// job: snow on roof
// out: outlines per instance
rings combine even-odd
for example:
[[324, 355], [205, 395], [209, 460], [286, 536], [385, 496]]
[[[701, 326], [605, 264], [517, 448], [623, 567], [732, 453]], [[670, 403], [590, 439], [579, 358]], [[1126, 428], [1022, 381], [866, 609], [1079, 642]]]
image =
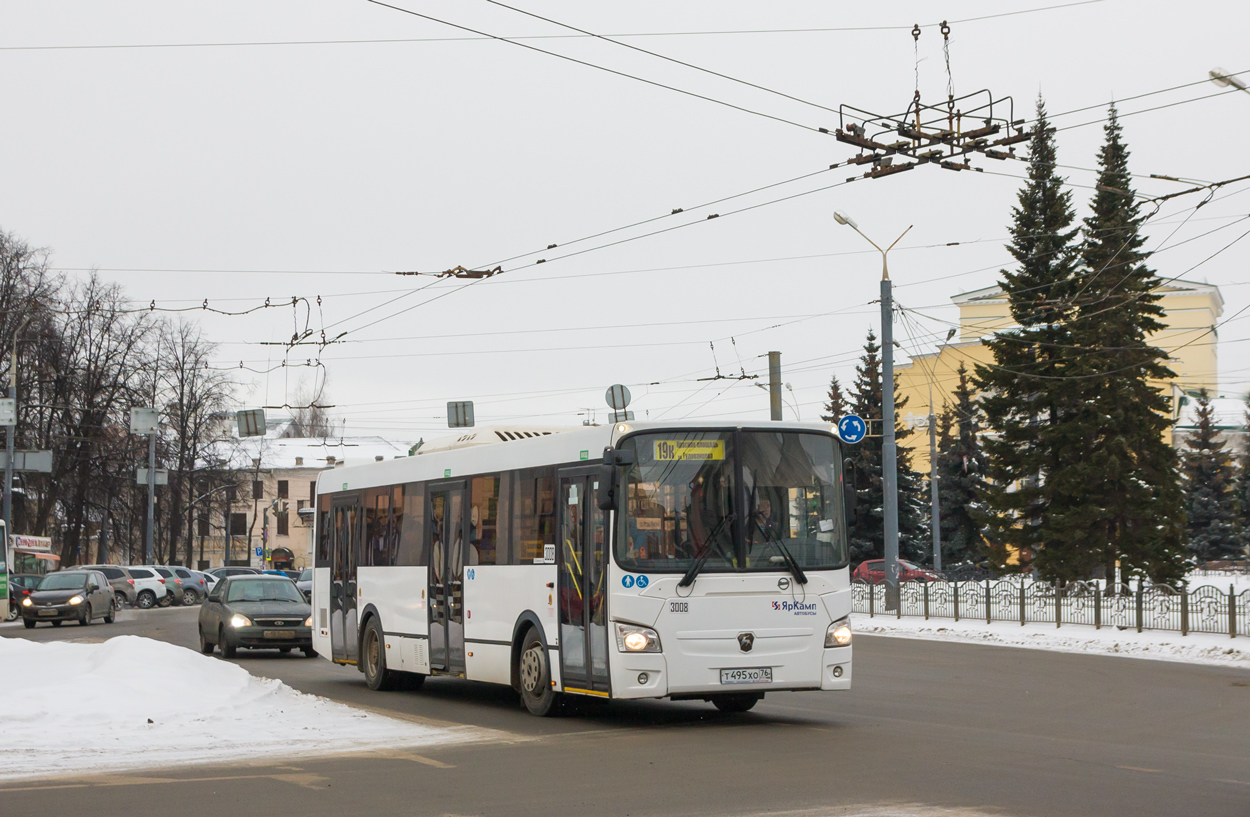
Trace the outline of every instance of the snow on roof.
[[[1247, 402], [1241, 398], [1227, 397], [1214, 397], [1210, 400], [1213, 411], [1213, 423], [1217, 428], [1230, 429], [1238, 429], [1246, 427]], [[1185, 394], [1182, 399], [1179, 418], [1176, 423], [1177, 429], [1191, 429], [1197, 427], [1197, 397]]]
[[254, 467], [254, 460], [260, 459], [263, 470], [300, 468], [319, 469], [345, 464], [356, 465], [383, 459], [408, 456], [411, 443], [394, 441], [374, 436], [323, 438], [272, 438], [266, 437], [237, 439], [219, 444], [216, 454], [227, 461], [229, 467], [240, 470], [247, 470]]

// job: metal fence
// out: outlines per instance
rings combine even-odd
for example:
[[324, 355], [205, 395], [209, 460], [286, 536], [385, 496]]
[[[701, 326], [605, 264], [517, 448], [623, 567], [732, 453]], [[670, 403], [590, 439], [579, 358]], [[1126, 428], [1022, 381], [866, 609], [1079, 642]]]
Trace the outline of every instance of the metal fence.
[[1250, 636], [1250, 589], [1238, 594], [1231, 584], [1227, 592], [1208, 585], [1182, 591], [1166, 586], [1144, 585], [1112, 595], [1105, 592], [1099, 582], [1077, 582], [1062, 586], [1026, 580], [1003, 579], [979, 581], [913, 581], [900, 583], [900, 603], [896, 609], [886, 610], [885, 585], [852, 581], [853, 611], [871, 616], [942, 618], [990, 621], [1033, 622], [1127, 629], [1176, 631], [1184, 635], [1193, 632]]

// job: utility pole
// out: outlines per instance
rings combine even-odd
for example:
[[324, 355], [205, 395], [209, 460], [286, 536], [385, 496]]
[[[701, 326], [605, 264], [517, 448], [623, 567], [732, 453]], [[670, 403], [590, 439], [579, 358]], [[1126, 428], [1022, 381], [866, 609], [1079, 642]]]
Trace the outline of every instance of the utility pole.
[[839, 224], [850, 226], [882, 254], [883, 266], [880, 288], [882, 334], [882, 374], [883, 432], [882, 453], [885, 579], [886, 587], [886, 610], [896, 610], [899, 604], [898, 503], [897, 454], [895, 435], [895, 418], [892, 315], [892, 284], [888, 272], [887, 253], [910, 231], [911, 225], [892, 243], [884, 250], [860, 231], [855, 221], [841, 211], [836, 211], [833, 216]]
[[4, 491], [2, 511], [5, 528], [8, 534], [12, 536], [12, 497], [17, 415], [17, 350], [18, 338], [30, 319], [29, 315], [23, 318], [14, 333], [11, 352], [8, 393], [8, 398], [12, 406], [12, 424], [6, 427], [6, 458]]
[[781, 373], [781, 352], [777, 351], [768, 352], [769, 368], [770, 419], [771, 421], [779, 421], [783, 420]]

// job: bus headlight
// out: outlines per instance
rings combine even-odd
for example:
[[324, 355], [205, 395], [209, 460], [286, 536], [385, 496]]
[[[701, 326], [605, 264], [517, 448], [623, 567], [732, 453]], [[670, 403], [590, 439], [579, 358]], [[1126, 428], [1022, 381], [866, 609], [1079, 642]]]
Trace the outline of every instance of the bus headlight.
[[825, 641], [825, 647], [828, 648], [850, 645], [852, 638], [852, 632], [848, 618], [845, 617], [832, 623], [827, 630]]
[[658, 635], [653, 629], [630, 624], [616, 623], [616, 638], [619, 650], [623, 652], [648, 652], [657, 653], [662, 651]]
[[230, 620], [231, 627], [237, 628], [252, 626], [251, 620], [247, 617], [240, 614], [234, 614]]

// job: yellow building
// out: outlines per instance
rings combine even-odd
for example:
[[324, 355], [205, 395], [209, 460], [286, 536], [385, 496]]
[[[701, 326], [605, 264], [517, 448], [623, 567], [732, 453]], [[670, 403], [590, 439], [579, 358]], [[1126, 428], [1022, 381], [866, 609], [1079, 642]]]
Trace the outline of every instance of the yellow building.
[[[927, 353], [914, 355], [909, 363], [895, 367], [899, 395], [907, 397], [907, 405], [898, 411], [900, 422], [920, 432], [909, 437], [914, 469], [927, 473], [929, 466], [927, 428], [931, 391], [936, 415], [952, 401], [961, 362], [972, 373], [976, 363], [991, 363], [993, 357], [980, 340], [997, 331], [1014, 326], [1007, 299], [998, 285], [954, 296], [951, 300], [959, 309], [958, 328], [950, 341]], [[1175, 398], [1182, 392], [1206, 388], [1213, 395], [1218, 394], [1217, 323], [1223, 311], [1224, 301], [1217, 286], [1174, 279], [1159, 287], [1165, 327], [1150, 337], [1150, 342], [1170, 353], [1169, 366], [1178, 375], [1172, 380], [1158, 383], [1159, 388], [1166, 390]], [[1174, 419], [1179, 408], [1179, 400], [1173, 399]]]

